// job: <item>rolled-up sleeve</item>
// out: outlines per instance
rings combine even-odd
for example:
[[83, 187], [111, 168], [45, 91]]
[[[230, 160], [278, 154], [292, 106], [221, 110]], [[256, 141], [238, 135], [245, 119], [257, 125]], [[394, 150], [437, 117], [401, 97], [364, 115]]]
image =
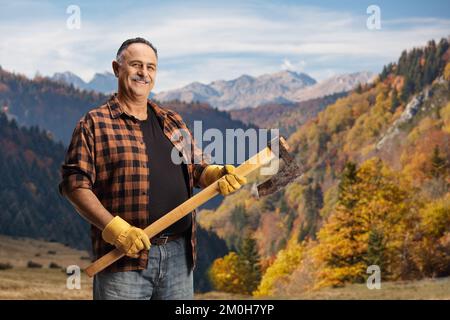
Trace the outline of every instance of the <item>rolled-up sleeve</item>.
[[63, 189], [66, 192], [70, 192], [78, 188], [92, 189], [96, 179], [95, 164], [94, 137], [85, 120], [80, 120], [73, 132], [72, 138], [65, 157], [65, 160], [61, 168], [61, 174], [62, 180], [59, 185], [59, 191], [62, 196], [63, 194]]

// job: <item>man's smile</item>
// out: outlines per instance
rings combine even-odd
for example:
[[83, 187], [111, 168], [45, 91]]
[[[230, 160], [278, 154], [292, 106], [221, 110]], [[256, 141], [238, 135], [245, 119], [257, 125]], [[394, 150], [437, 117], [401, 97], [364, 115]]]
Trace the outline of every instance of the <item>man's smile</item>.
[[148, 79], [145, 77], [144, 77], [137, 75], [133, 75], [135, 76], [131, 76], [131, 80], [139, 84], [140, 85], [148, 85], [150, 83], [150, 79]]
[[144, 79], [139, 80], [133, 79], [133, 81], [139, 84], [146, 85], [147, 85], [151, 82], [150, 81], [142, 80]]

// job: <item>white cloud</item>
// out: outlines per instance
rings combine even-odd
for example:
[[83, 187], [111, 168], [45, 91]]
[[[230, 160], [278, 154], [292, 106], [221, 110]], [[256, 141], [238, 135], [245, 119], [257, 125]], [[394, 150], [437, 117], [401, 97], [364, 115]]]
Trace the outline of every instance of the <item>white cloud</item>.
[[281, 69], [284, 70], [294, 71], [301, 72], [303, 71], [306, 65], [306, 62], [303, 60], [299, 61], [297, 64], [293, 64], [289, 59], [284, 59], [283, 62], [282, 66], [281, 64]]
[[[110, 64], [118, 47], [124, 39], [138, 35], [149, 38], [157, 47], [160, 59], [160, 67], [155, 91], [161, 91], [194, 81], [208, 82], [219, 79], [230, 79], [244, 73], [256, 75], [278, 71], [282, 67], [302, 71], [312, 74], [329, 74], [338, 70], [359, 71], [360, 65], [376, 66], [381, 69], [382, 63], [395, 60], [402, 50], [423, 45], [429, 40], [447, 36], [450, 29], [450, 20], [439, 18], [406, 18], [391, 20], [382, 20], [382, 29], [371, 31], [366, 28], [366, 15], [364, 11], [358, 17], [349, 13], [299, 5], [273, 5], [263, 2], [256, 7], [195, 7], [165, 8], [158, 12], [158, 7], [142, 7], [118, 13], [115, 18], [87, 20], [89, 13], [82, 7], [82, 30], [70, 30], [66, 28], [64, 14], [51, 20], [40, 21], [35, 18], [28, 23], [4, 19], [0, 24], [2, 39], [0, 43], [0, 63], [3, 68], [33, 76], [38, 69], [44, 76], [70, 69], [87, 81], [95, 73], [111, 69]], [[322, 65], [328, 61], [335, 65]]]
[[281, 66], [282, 69], [285, 70], [293, 70], [295, 69], [293, 65], [288, 59], [284, 59], [283, 64]]

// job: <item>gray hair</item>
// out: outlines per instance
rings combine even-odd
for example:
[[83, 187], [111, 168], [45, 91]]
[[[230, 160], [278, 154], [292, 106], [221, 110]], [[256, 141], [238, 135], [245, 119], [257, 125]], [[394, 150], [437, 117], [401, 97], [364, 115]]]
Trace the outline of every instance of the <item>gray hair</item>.
[[148, 46], [155, 52], [156, 58], [158, 58], [157, 50], [152, 44], [152, 43], [145, 39], [140, 37], [136, 37], [136, 38], [129, 39], [123, 42], [119, 49], [118, 50], [116, 56], [116, 60], [120, 65], [122, 58], [122, 54], [124, 50], [128, 48], [131, 44], [138, 43], [142, 43], [147, 45]]

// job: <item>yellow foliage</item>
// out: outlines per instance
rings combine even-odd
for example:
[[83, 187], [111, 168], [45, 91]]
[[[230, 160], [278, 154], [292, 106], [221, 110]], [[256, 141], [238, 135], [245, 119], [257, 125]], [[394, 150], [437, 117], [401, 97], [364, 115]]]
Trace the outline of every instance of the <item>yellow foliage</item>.
[[234, 252], [230, 252], [229, 254], [222, 258], [216, 259], [213, 263], [209, 271], [209, 277], [215, 289], [226, 292], [233, 293], [247, 294], [247, 289], [245, 286], [245, 274], [242, 273], [241, 262], [238, 255]]
[[269, 296], [274, 295], [276, 287], [279, 283], [285, 281], [287, 277], [297, 268], [301, 261], [303, 250], [303, 246], [294, 241], [290, 241], [285, 249], [279, 251], [273, 264], [269, 267], [267, 269], [263, 276], [260, 284], [257, 290], [252, 294], [255, 296]]
[[429, 160], [429, 156], [423, 153], [419, 153], [415, 154], [413, 158], [411, 158], [411, 154], [407, 152], [403, 153], [401, 158], [401, 162], [404, 163], [403, 173], [408, 176], [417, 181], [423, 181], [426, 177], [424, 170], [424, 166]]
[[338, 188], [337, 184], [325, 191], [324, 196], [324, 205], [322, 209], [320, 211], [320, 215], [323, 217], [328, 217], [329, 215], [334, 209], [337, 202], [338, 196]]
[[[407, 184], [403, 182], [378, 159], [374, 158], [363, 163], [357, 172], [357, 180], [354, 184], [349, 186], [336, 208], [318, 234], [319, 243], [313, 250], [315, 258], [325, 266], [318, 273], [318, 281], [315, 287], [319, 288], [323, 286], [339, 286], [349, 282], [361, 282], [365, 279], [367, 266], [379, 260], [387, 265], [400, 265], [398, 258], [403, 245], [403, 240], [409, 229], [408, 223], [412, 220], [410, 216], [414, 211], [411, 205]], [[381, 236], [378, 251], [373, 254], [375, 245], [370, 238], [374, 231]], [[399, 276], [400, 271], [390, 269], [391, 277]]]
[[424, 231], [431, 235], [435, 237], [439, 237], [443, 236], [445, 232], [450, 232], [450, 193], [444, 198], [437, 201], [431, 202], [425, 207], [421, 211], [422, 223]]
[[[385, 86], [378, 85], [373, 92], [376, 96], [374, 105], [358, 118], [356, 120], [352, 128], [348, 131], [343, 149], [345, 153], [360, 152], [364, 155], [371, 151], [371, 147], [361, 150], [368, 142], [373, 141], [374, 138], [378, 138], [383, 129], [385, 129], [389, 123], [393, 121], [392, 113], [390, 112], [391, 106], [391, 102]], [[358, 101], [357, 103], [362, 103]]]
[[[450, 134], [450, 101], [446, 106], [442, 108], [440, 112], [441, 118], [443, 122], [443, 130], [448, 133]], [[447, 66], [449, 65], [448, 63]]]
[[407, 139], [408, 143], [414, 143], [419, 139], [422, 137], [425, 132], [430, 130], [438, 125], [438, 121], [429, 117], [424, 117], [420, 122], [409, 134]]
[[420, 232], [421, 237], [414, 245], [413, 258], [417, 265], [417, 268], [423, 276], [432, 277], [447, 275], [450, 271], [450, 194], [438, 200], [428, 203], [420, 212], [421, 217]]
[[446, 66], [444, 70], [444, 79], [448, 81], [450, 81], [450, 63], [449, 61], [446, 65]]

